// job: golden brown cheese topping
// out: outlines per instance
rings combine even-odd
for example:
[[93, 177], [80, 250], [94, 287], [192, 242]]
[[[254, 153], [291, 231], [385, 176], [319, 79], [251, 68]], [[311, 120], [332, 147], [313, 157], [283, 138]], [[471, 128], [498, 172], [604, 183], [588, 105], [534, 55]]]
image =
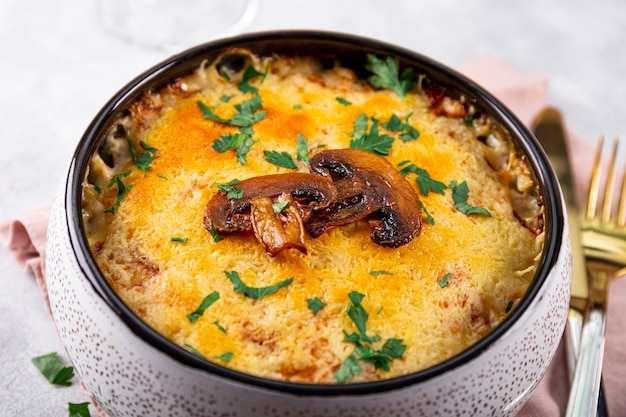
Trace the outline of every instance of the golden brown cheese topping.
[[258, 57], [246, 51], [233, 51], [248, 58], [241, 71], [214, 64], [201, 67], [196, 72], [142, 98], [110, 131], [90, 163], [83, 194], [83, 219], [93, 255], [112, 288], [139, 317], [170, 340], [213, 362], [270, 379], [312, 383], [344, 383], [382, 379], [418, 371], [450, 358], [485, 336], [505, 317], [527, 289], [543, 244], [542, 208], [531, 174], [503, 131], [461, 98], [453, 98], [423, 85], [416, 75], [405, 90], [380, 78], [381, 69], [394, 60], [369, 57], [368, 69], [376, 76], [368, 82], [338, 64], [328, 70], [311, 57]]

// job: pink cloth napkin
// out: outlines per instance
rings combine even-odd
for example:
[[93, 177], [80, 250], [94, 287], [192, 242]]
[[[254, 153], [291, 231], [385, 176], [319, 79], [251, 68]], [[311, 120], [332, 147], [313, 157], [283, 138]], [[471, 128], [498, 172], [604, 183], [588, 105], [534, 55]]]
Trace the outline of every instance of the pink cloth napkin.
[[[536, 116], [547, 104], [548, 81], [545, 77], [522, 74], [495, 57], [487, 56], [465, 64], [460, 68], [461, 72], [489, 90], [514, 112], [527, 126], [531, 126]], [[603, 372], [606, 395], [610, 416], [626, 416], [626, 349], [620, 349], [626, 340], [626, 301], [626, 278], [612, 281], [608, 312], [607, 335]], [[25, 272], [32, 272], [41, 288], [44, 299], [47, 304], [47, 295], [44, 274], [45, 263], [44, 252], [46, 241], [46, 230], [49, 217], [49, 205], [0, 223], [0, 241], [8, 250]], [[569, 387], [564, 352], [564, 346], [560, 346], [554, 359], [546, 375], [528, 401], [519, 413], [517, 417], [535, 417], [562, 416], [565, 412]], [[582, 198], [591, 163], [589, 145], [570, 133], [568, 138], [572, 151], [572, 166], [578, 167], [575, 171], [579, 202]]]

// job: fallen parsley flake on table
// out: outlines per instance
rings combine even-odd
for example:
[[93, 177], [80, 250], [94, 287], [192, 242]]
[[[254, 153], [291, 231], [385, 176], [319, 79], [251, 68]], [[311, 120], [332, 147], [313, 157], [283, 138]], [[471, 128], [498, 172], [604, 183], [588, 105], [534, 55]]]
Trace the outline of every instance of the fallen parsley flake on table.
[[89, 406], [90, 402], [85, 402], [83, 403], [68, 403], [68, 407], [69, 417], [90, 417]]
[[314, 297], [315, 298], [308, 299], [306, 300], [308, 308], [312, 311], [314, 315], [317, 315], [319, 312], [326, 304], [318, 298]]
[[74, 370], [72, 366], [64, 367], [61, 359], [57, 353], [54, 352], [30, 359], [32, 363], [49, 382], [54, 385], [65, 386], [71, 386], [72, 384], [70, 380], [74, 377]]
[[223, 271], [234, 286], [234, 291], [238, 293], [242, 293], [246, 296], [254, 299], [258, 299], [274, 293], [283, 288], [289, 285], [293, 282], [293, 278], [289, 278], [285, 280], [281, 281], [276, 284], [264, 287], [250, 287], [243, 283], [243, 282], [239, 276], [238, 272], [234, 271], [229, 272], [227, 271]]

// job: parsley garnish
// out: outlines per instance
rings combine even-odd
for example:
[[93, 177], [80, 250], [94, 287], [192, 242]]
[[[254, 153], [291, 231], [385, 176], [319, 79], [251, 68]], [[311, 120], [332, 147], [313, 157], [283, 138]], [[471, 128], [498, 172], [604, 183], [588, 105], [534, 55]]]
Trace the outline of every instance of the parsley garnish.
[[463, 120], [466, 124], [472, 127], [474, 126], [474, 116], [472, 115], [468, 115], [464, 117]]
[[227, 334], [227, 330], [221, 325], [219, 324], [219, 320], [217, 319], [212, 323], [215, 324], [218, 328], [219, 330], [225, 334]]
[[223, 271], [234, 286], [234, 291], [238, 293], [242, 293], [246, 296], [254, 299], [258, 299], [276, 292], [282, 288], [286, 287], [292, 283], [293, 278], [289, 278], [285, 280], [281, 281], [276, 284], [265, 287], [250, 287], [243, 283], [236, 271]]
[[188, 241], [188, 237], [172, 237], [171, 236], [170, 241], [174, 242], [183, 243], [187, 243]]
[[434, 218], [431, 216], [423, 202], [420, 200], [418, 200], [418, 202], [423, 210], [425, 215], [426, 215], [427, 221], [429, 224], [434, 225], [435, 223]]
[[479, 207], [469, 205], [467, 202], [469, 195], [469, 189], [466, 180], [459, 184], [455, 181], [450, 182], [450, 187], [452, 190], [452, 198], [454, 203], [454, 207], [459, 211], [464, 214], [468, 215], [475, 214], [479, 214], [484, 215], [489, 217], [491, 216], [490, 212], [486, 209]]
[[267, 71], [267, 67], [264, 74], [256, 70], [252, 65], [248, 65], [245, 70], [242, 78], [242, 82], [238, 86], [239, 90], [245, 93], [257, 93], [259, 88], [250, 85], [249, 82], [251, 80], [258, 77], [263, 77], [264, 80]]
[[143, 171], [145, 177], [147, 170], [152, 170], [153, 168], [150, 164], [154, 159], [154, 155], [157, 151], [157, 149], [146, 144], [145, 142], [141, 141], [139, 143], [142, 148], [148, 152], [137, 152], [135, 149], [129, 137], [128, 140], [128, 144], [130, 149], [131, 155], [133, 162], [137, 167]]
[[412, 163], [405, 165], [411, 161], [402, 161], [399, 166], [407, 165], [399, 171], [403, 176], [407, 176], [409, 173], [413, 173], [417, 175], [416, 182], [420, 191], [423, 195], [428, 196], [429, 192], [432, 191], [436, 193], [443, 194], [445, 189], [448, 188], [445, 183], [432, 179], [427, 171], [419, 167]]
[[293, 107], [294, 110], [299, 110], [303, 108], [301, 104], [295, 104]]
[[231, 97], [228, 95], [223, 95], [220, 97], [220, 101], [224, 103], [228, 103], [229, 102]]
[[289, 204], [289, 201], [284, 201], [280, 202], [274, 203], [272, 205], [274, 213], [278, 214], [285, 210]]
[[233, 353], [231, 352], [227, 352], [215, 358], [226, 363], [230, 362], [231, 358], [232, 360]]
[[413, 68], [406, 68], [399, 76], [399, 59], [389, 56], [385, 60], [377, 58], [374, 54], [367, 54], [367, 62], [365, 69], [374, 74], [366, 79], [373, 87], [380, 88], [387, 88], [391, 89], [404, 99], [406, 93], [418, 85]]
[[382, 270], [377, 270], [379, 271], [370, 271], [369, 274], [372, 275], [394, 275], [394, 272]]
[[264, 150], [263, 152], [267, 161], [275, 165], [286, 168], [291, 169], [297, 169], [297, 166], [293, 160], [293, 158], [287, 152], [283, 152], [271, 151]]
[[418, 139], [420, 135], [419, 131], [418, 131], [408, 123], [409, 118], [412, 116], [412, 112], [406, 117], [404, 122], [397, 116], [393, 113], [388, 122], [382, 124], [383, 127], [394, 133], [398, 131], [400, 132], [400, 139], [404, 142], [406, 142]]
[[379, 122], [372, 117], [372, 123], [368, 134], [367, 129], [368, 123], [366, 114], [360, 114], [354, 122], [354, 131], [350, 134], [354, 137], [350, 142], [350, 148], [355, 149], [359, 149], [382, 155], [389, 155], [394, 138], [388, 135], [383, 134], [379, 134]]
[[451, 276], [451, 275], [452, 274], [448, 273], [444, 275], [444, 277], [439, 280], [438, 281], [439, 285], [442, 289], [448, 286]]
[[361, 374], [361, 368], [360, 361], [370, 363], [374, 365], [375, 369], [382, 369], [389, 372], [389, 366], [393, 359], [398, 359], [402, 357], [406, 349], [402, 339], [391, 338], [386, 340], [380, 349], [374, 349], [373, 344], [383, 339], [377, 335], [370, 337], [367, 333], [366, 326], [369, 316], [361, 303], [365, 296], [353, 290], [348, 296], [351, 302], [348, 307], [347, 314], [353, 322], [357, 329], [358, 333], [349, 334], [344, 331], [346, 337], [343, 342], [355, 344], [354, 350], [336, 371], [334, 375], [338, 383], [342, 383], [355, 376]]
[[221, 191], [227, 193], [226, 197], [230, 199], [237, 198], [242, 198], [244, 194], [243, 190], [242, 190], [234, 186], [241, 183], [241, 181], [237, 179], [234, 179], [226, 183], [214, 183], [213, 186], [218, 188]]
[[512, 308], [514, 303], [513, 302], [511, 299], [507, 304], [505, 308], [505, 313], [509, 313], [510, 312]]
[[222, 134], [219, 139], [216, 139], [211, 146], [216, 152], [222, 153], [231, 150], [236, 150], [236, 158], [242, 165], [246, 165], [247, 163], [246, 157], [250, 149], [256, 142], [256, 141], [252, 139], [251, 135], [247, 133], [237, 133], [233, 134]]
[[132, 185], [125, 185], [121, 178], [128, 176], [131, 172], [130, 170], [119, 174], [114, 175], [111, 179], [106, 189], [111, 189], [113, 185], [117, 185], [117, 194], [116, 201], [109, 209], [103, 210], [106, 212], [114, 213], [116, 208], [129, 190], [132, 188]]
[[157, 176], [162, 179], [165, 180], [167, 180], [167, 177], [162, 173], [158, 173]]
[[196, 321], [204, 314], [205, 310], [217, 301], [220, 297], [219, 291], [214, 291], [206, 296], [202, 301], [196, 310], [186, 316], [192, 323]]
[[213, 239], [215, 243], [217, 243], [223, 239], [219, 234], [214, 224], [212, 223], [211, 222], [210, 232]]
[[308, 163], [310, 159], [308, 145], [308, 141], [303, 134], [298, 133], [296, 137], [297, 144], [296, 145], [296, 152], [297, 152], [296, 156], [298, 160]]
[[206, 358], [201, 352], [191, 345], [186, 343], [183, 346], [189, 351], [197, 356], [202, 357], [200, 358], [206, 359]]
[[90, 403], [89, 402], [85, 402], [83, 403], [68, 403], [68, 407], [69, 417], [90, 417], [90, 413], [88, 408]]
[[64, 367], [61, 359], [57, 353], [54, 352], [30, 359], [33, 364], [50, 383], [54, 385], [65, 386], [70, 386], [73, 384], [69, 381], [74, 377], [74, 370], [72, 366]]
[[319, 312], [326, 304], [318, 298], [314, 297], [315, 298], [308, 299], [306, 300], [308, 308], [312, 311], [314, 315], [317, 315]]
[[349, 101], [341, 97], [336, 97], [336, 101], [341, 104], [347, 106], [349, 106], [353, 104]]

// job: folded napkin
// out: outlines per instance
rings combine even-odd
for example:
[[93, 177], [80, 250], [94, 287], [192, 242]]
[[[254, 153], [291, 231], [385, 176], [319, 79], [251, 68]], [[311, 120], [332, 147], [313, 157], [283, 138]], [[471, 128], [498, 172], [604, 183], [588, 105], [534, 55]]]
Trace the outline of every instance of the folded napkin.
[[[547, 104], [548, 79], [541, 76], [529, 76], [518, 72], [496, 57], [486, 56], [465, 64], [460, 68], [461, 72], [489, 90], [514, 112], [527, 126], [531, 126], [536, 116]], [[611, 416], [626, 416], [626, 349], [620, 349], [626, 342], [626, 301], [626, 278], [612, 281], [610, 292], [606, 346], [604, 359], [603, 376], [609, 412]], [[49, 205], [14, 218], [0, 222], [0, 241], [8, 250], [24, 271], [34, 274], [47, 304], [47, 295], [44, 274], [45, 263], [44, 252], [46, 241], [46, 230], [49, 217]], [[519, 413], [517, 417], [535, 417], [560, 416], [565, 413], [569, 386], [563, 345], [561, 345], [548, 371], [528, 401]], [[589, 144], [569, 133], [568, 140], [572, 150], [572, 166], [578, 167], [575, 171], [576, 183], [583, 186], [578, 187], [578, 198], [582, 201], [586, 179], [591, 164]], [[102, 416], [106, 417], [102, 410], [97, 410]]]

